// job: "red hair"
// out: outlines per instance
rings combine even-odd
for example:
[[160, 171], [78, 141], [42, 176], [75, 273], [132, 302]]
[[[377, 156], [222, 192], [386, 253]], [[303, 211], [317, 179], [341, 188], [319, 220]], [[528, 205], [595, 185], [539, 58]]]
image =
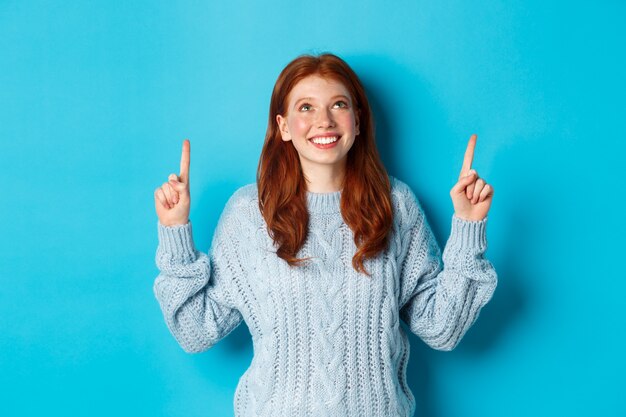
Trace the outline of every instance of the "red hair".
[[392, 223], [391, 187], [388, 175], [381, 161], [375, 142], [375, 129], [370, 107], [363, 87], [358, 77], [345, 61], [333, 54], [325, 53], [318, 56], [302, 55], [290, 62], [281, 72], [275, 84], [271, 98], [267, 131], [257, 170], [257, 182], [260, 210], [267, 224], [269, 234], [278, 247], [277, 255], [294, 267], [311, 258], [295, 258], [306, 239], [309, 219], [306, 196], [306, 185], [298, 154], [292, 143], [282, 141], [276, 118], [277, 114], [286, 115], [288, 94], [299, 81], [311, 75], [315, 75], [341, 82], [350, 93], [359, 121], [360, 131], [347, 155], [345, 175], [341, 195], [341, 215], [354, 234], [354, 240], [357, 250], [352, 260], [353, 269], [371, 276], [364, 268], [364, 260], [375, 256], [387, 248]]

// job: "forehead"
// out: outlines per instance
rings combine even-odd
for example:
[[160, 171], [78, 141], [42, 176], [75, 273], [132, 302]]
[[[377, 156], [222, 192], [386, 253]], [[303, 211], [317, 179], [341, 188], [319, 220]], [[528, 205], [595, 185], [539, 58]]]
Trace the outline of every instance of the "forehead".
[[322, 77], [318, 75], [310, 75], [299, 81], [292, 89], [289, 95], [289, 101], [297, 100], [301, 97], [306, 97], [319, 98], [330, 97], [341, 94], [349, 98], [351, 97], [349, 92], [343, 83], [335, 79]]

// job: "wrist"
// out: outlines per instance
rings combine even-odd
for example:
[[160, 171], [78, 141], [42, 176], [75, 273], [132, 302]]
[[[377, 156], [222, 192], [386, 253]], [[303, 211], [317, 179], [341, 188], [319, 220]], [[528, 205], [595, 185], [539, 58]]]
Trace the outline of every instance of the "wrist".
[[161, 219], [159, 219], [159, 224], [163, 226], [168, 227], [183, 226], [189, 223], [189, 219], [187, 219], [184, 221], [179, 220], [161, 221]]
[[451, 232], [449, 240], [452, 245], [457, 248], [464, 248], [473, 247], [483, 251], [486, 247], [486, 229], [487, 217], [480, 220], [466, 220], [454, 214], [452, 219]]
[[454, 215], [455, 218], [466, 221], [480, 221], [484, 220], [487, 216], [481, 217], [476, 217], [460, 215], [455, 212]]
[[166, 226], [158, 222], [158, 231], [159, 251], [168, 254], [174, 259], [181, 260], [184, 264], [195, 260], [195, 246], [193, 240], [191, 222], [184, 225], [170, 226]]

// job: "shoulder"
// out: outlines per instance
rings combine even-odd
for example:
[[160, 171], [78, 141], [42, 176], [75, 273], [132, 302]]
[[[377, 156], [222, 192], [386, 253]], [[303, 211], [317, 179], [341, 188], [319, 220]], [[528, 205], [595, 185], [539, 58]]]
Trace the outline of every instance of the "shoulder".
[[258, 191], [255, 183], [250, 183], [237, 188], [228, 199], [223, 209], [219, 222], [228, 227], [233, 227], [248, 223], [257, 223], [260, 216], [258, 205]]
[[256, 184], [247, 184], [236, 189], [229, 197], [219, 217], [213, 239], [213, 246], [217, 240], [229, 239], [227, 240], [238, 239], [245, 235], [252, 228], [256, 227], [257, 219], [260, 215], [258, 208], [256, 194]]
[[235, 190], [227, 202], [226, 206], [232, 208], [241, 208], [250, 206], [254, 205], [258, 203], [258, 191], [256, 183], [250, 183], [242, 186]]
[[423, 216], [423, 211], [420, 203], [416, 195], [408, 184], [393, 176], [389, 175], [391, 187], [391, 196], [394, 213], [394, 220], [403, 224], [414, 224], [419, 218]]
[[258, 191], [256, 183], [250, 183], [242, 186], [235, 190], [226, 202], [222, 216], [224, 217], [231, 218], [235, 217], [240, 218], [243, 216], [248, 218], [258, 212]]
[[397, 178], [393, 176], [389, 175], [391, 186], [391, 196], [393, 205], [405, 209], [411, 209], [420, 204], [418, 199], [416, 195], [410, 187], [404, 182]]

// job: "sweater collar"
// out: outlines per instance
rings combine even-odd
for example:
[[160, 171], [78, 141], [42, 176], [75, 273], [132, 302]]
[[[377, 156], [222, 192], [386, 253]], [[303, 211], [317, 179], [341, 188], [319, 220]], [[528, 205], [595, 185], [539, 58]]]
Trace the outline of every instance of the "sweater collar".
[[308, 209], [310, 213], [340, 213], [340, 207], [341, 191], [322, 193], [317, 193], [306, 191], [306, 194]]

